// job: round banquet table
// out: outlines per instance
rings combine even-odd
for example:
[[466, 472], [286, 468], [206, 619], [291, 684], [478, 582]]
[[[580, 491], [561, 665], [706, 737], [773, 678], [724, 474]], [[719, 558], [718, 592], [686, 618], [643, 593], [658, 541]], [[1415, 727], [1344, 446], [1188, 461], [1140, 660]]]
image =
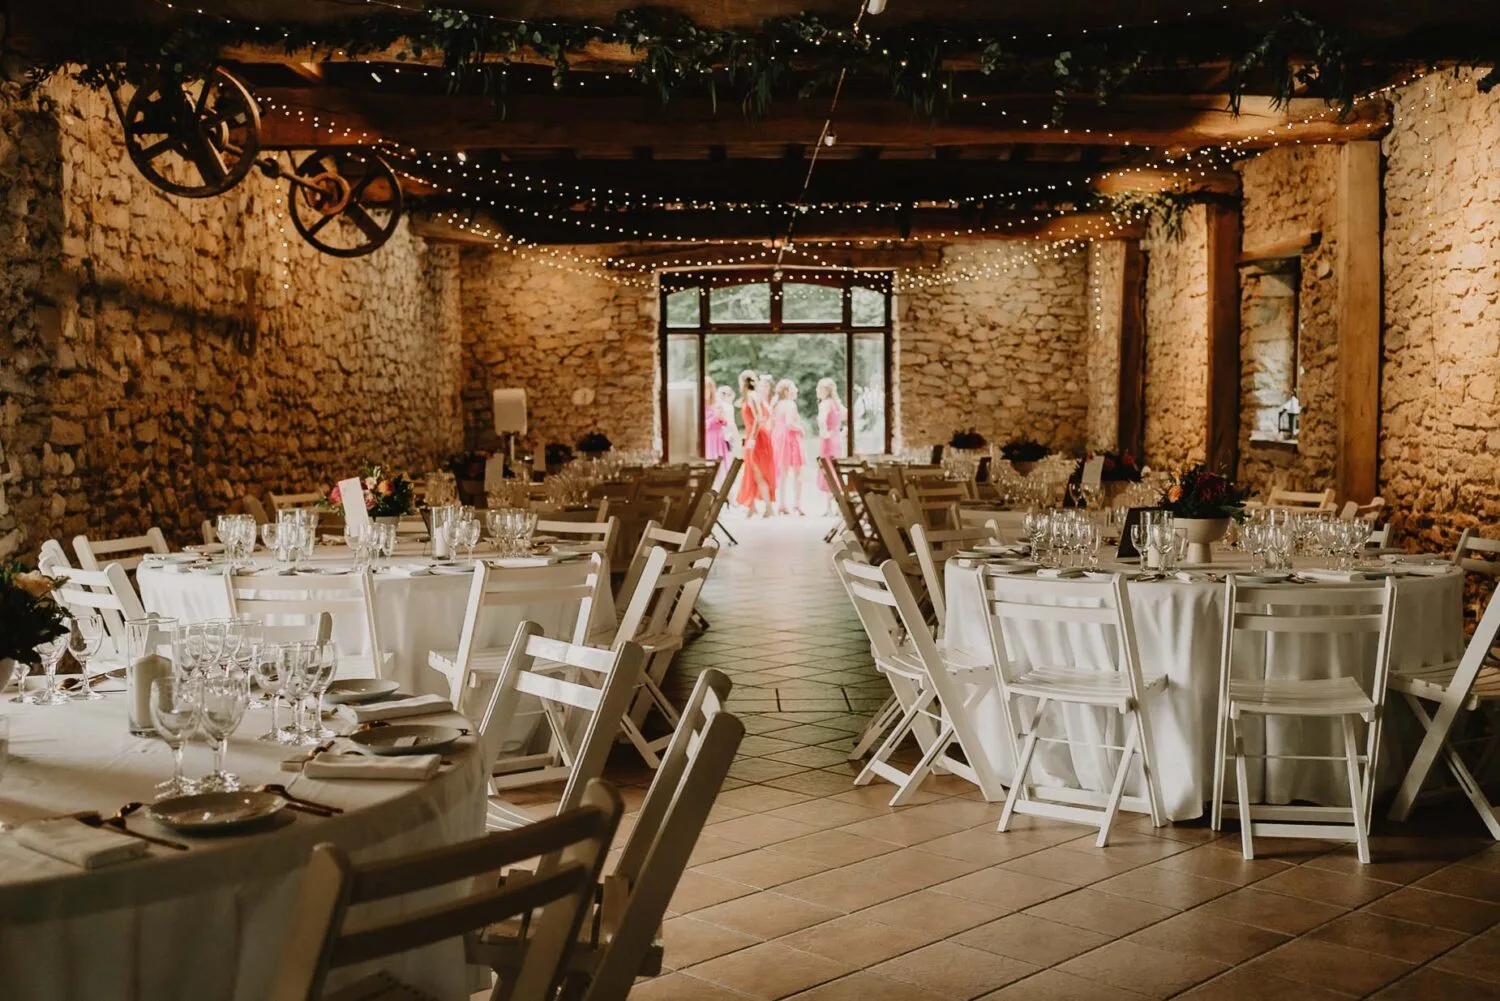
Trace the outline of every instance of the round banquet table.
[[[1168, 820], [1189, 820], [1201, 816], [1211, 795], [1225, 590], [1221, 581], [1130, 581], [1128, 590], [1143, 673], [1167, 675], [1166, 690], [1147, 696], [1159, 780]], [[1438, 575], [1398, 577], [1391, 667], [1455, 661], [1462, 653], [1462, 574], [1455, 570]], [[1061, 706], [1048, 709], [1042, 736], [1065, 736], [1078, 744], [1040, 743], [1031, 774], [1036, 783], [1106, 789], [1118, 752], [1107, 755], [1089, 746], [1103, 740], [1117, 745], [1124, 742], [1119, 713], [1090, 707]], [[1367, 687], [1374, 647], [1372, 637], [1282, 636], [1268, 657], [1266, 644], [1245, 636], [1235, 640], [1235, 677], [1319, 678], [1357, 671]], [[1250, 759], [1251, 797], [1258, 802], [1348, 805], [1348, 791], [1343, 762], [1261, 761]], [[953, 559], [946, 565], [947, 646], [990, 659], [988, 624], [977, 572], [964, 560]], [[1343, 754], [1336, 723], [1317, 720], [1247, 718], [1244, 729], [1248, 752]], [[1112, 651], [1098, 650], [1071, 625], [1036, 622], [1016, 631], [1013, 622], [1006, 625], [1007, 642], [1032, 662], [1113, 663]], [[975, 706], [984, 756], [1008, 785], [1015, 766], [997, 693]], [[1399, 781], [1404, 757], [1393, 750], [1411, 735], [1401, 701], [1388, 699], [1378, 782], [1383, 789]], [[1244, 556], [1226, 554], [1212, 566], [1215, 572], [1248, 571]], [[1136, 571], [1135, 566], [1105, 563], [1102, 570]], [[1338, 588], [1337, 582], [1281, 586]], [[1232, 800], [1234, 785], [1231, 772], [1225, 793]], [[1138, 773], [1132, 776], [1132, 792], [1140, 793]]]
[[[278, 766], [300, 749], [254, 740], [269, 727], [269, 712], [250, 711], [229, 745], [226, 765], [247, 786], [281, 782], [298, 796], [346, 810], [328, 819], [286, 809], [270, 827], [245, 834], [192, 837], [163, 829], [140, 813], [129, 818], [130, 829], [190, 845], [187, 852], [152, 845], [146, 857], [86, 871], [20, 846], [9, 833], [0, 833], [0, 998], [57, 1001], [160, 1001], [174, 997], [258, 1001], [266, 997], [296, 904], [303, 869], [316, 843], [335, 842], [360, 863], [399, 856], [479, 836], [485, 831], [485, 769], [471, 741], [455, 750], [437, 775], [424, 782], [377, 779], [312, 780]], [[9, 760], [0, 782], [0, 818], [10, 825], [89, 809], [110, 816], [127, 801], [152, 801], [154, 784], [171, 775], [171, 753], [161, 741], [128, 734], [124, 693], [97, 701], [38, 707], [0, 701], [0, 716], [10, 719]], [[383, 967], [441, 998], [466, 999], [477, 983], [457, 940], [337, 973], [332, 986]], [[189, 778], [209, 770], [211, 753], [198, 741], [186, 753]], [[460, 716], [444, 713], [419, 720], [465, 727]]]
[[[392, 559], [377, 561], [374, 584], [375, 621], [383, 651], [391, 656], [385, 675], [410, 693], [449, 695], [449, 679], [427, 665], [430, 650], [455, 650], [458, 646], [472, 580], [472, 572], [439, 573], [428, 570], [433, 560], [423, 557], [420, 543], [400, 543]], [[138, 569], [137, 580], [145, 610], [190, 623], [229, 615], [228, 595], [222, 563], [200, 571], [145, 563]], [[490, 611], [482, 618], [478, 642], [485, 647], [506, 647], [523, 618], [539, 622], [548, 637], [570, 639], [577, 612], [577, 603], [503, 608]], [[363, 623], [351, 616], [335, 620], [334, 637], [344, 654], [365, 654]], [[352, 552], [343, 545], [319, 545], [306, 565], [312, 568], [353, 566]], [[607, 585], [591, 614], [590, 632], [601, 629], [613, 630], [617, 620]], [[258, 551], [252, 559], [258, 569], [270, 569], [271, 558]]]

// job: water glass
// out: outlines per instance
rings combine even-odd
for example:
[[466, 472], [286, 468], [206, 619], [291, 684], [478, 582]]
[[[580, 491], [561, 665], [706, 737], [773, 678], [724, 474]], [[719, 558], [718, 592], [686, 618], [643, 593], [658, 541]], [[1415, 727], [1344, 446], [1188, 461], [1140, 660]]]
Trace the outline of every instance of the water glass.
[[239, 778], [224, 769], [228, 738], [239, 726], [248, 704], [248, 677], [234, 668], [222, 673], [211, 673], [198, 682], [200, 707], [199, 725], [212, 743], [214, 753], [213, 770], [199, 782], [200, 788], [209, 791], [233, 791], [239, 789]]
[[250, 676], [266, 696], [271, 712], [271, 729], [255, 739], [263, 742], [280, 743], [285, 740], [279, 724], [279, 710], [284, 688], [284, 666], [286, 662], [281, 644], [271, 643], [261, 643], [254, 648], [250, 664]]
[[328, 640], [315, 645], [310, 654], [308, 664], [308, 683], [311, 717], [307, 729], [308, 743], [319, 743], [337, 736], [335, 732], [325, 727], [322, 722], [322, 699], [337, 672], [338, 662], [338, 648], [335, 641]]
[[197, 792], [197, 784], [185, 779], [183, 772], [183, 749], [198, 725], [199, 709], [195, 682], [185, 679], [159, 678], [152, 682], [150, 693], [150, 714], [157, 733], [173, 752], [174, 770], [172, 778], [157, 785], [155, 789], [157, 799]]
[[67, 695], [58, 689], [56, 678], [56, 673], [59, 662], [68, 648], [71, 632], [65, 632], [38, 644], [34, 648], [41, 657], [46, 680], [45, 690], [34, 698], [33, 703], [37, 705], [61, 705], [71, 701]]
[[82, 701], [102, 700], [105, 696], [93, 690], [89, 682], [87, 666], [90, 659], [99, 651], [105, 637], [103, 622], [98, 615], [80, 615], [73, 616], [68, 636], [68, 649], [80, 667], [81, 683], [71, 698]]
[[311, 689], [312, 675], [312, 652], [316, 644], [308, 641], [283, 644], [281, 650], [280, 683], [282, 696], [287, 699], [293, 710], [292, 722], [281, 730], [280, 742], [291, 744], [317, 744], [317, 738], [308, 739], [303, 717], [303, 701]]
[[32, 664], [22, 659], [15, 659], [13, 663], [11, 680], [16, 686], [17, 694], [11, 698], [12, 702], [27, 704], [34, 704], [38, 698], [33, 694], [27, 693], [25, 689], [25, 681], [30, 672]]

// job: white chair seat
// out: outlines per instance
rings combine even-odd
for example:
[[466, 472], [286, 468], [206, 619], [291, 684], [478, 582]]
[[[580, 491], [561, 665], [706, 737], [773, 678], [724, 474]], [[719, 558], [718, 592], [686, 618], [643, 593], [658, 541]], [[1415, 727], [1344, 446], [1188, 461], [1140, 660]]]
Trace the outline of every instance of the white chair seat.
[[[962, 685], [984, 684], [993, 680], [990, 663], [977, 655], [965, 651], [944, 649], [939, 652], [950, 676], [955, 683]], [[895, 673], [912, 680], [919, 680], [925, 676], [925, 671], [915, 651], [903, 648], [894, 657], [877, 661], [877, 669]]]
[[[1103, 705], [1124, 705], [1131, 698], [1129, 678], [1124, 672], [1113, 670], [1090, 671], [1059, 668], [1039, 668], [1028, 672], [1006, 686], [1012, 694], [1044, 699]], [[1142, 675], [1142, 693], [1163, 689], [1166, 684], [1166, 675]]]
[[1243, 712], [1262, 714], [1305, 716], [1328, 716], [1359, 714], [1367, 718], [1374, 713], [1374, 706], [1368, 694], [1352, 676], [1342, 676], [1330, 679], [1302, 680], [1251, 681], [1231, 680], [1229, 687], [1229, 715], [1235, 719]]
[[[1442, 701], [1459, 666], [1457, 662], [1445, 664], [1406, 668], [1393, 668], [1389, 680], [1389, 686], [1392, 690], [1434, 702]], [[1500, 667], [1491, 666], [1488, 655], [1466, 695], [1463, 708], [1467, 710], [1476, 710], [1484, 699], [1500, 699]]]

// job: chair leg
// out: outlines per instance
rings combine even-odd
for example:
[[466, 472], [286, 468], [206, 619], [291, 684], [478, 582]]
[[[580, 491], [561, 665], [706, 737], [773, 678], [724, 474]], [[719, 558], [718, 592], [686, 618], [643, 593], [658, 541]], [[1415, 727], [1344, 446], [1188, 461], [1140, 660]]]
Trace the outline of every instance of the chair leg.
[[1002, 833], [1006, 831], [1018, 800], [1026, 784], [1026, 780], [1038, 740], [1039, 726], [1042, 712], [1047, 703], [1043, 700], [1038, 705], [1018, 758], [1014, 777], [1007, 794], [1004, 808], [996, 830]]
[[1143, 775], [1152, 818], [1153, 826], [1159, 828], [1166, 823], [1165, 811], [1160, 787], [1159, 776], [1156, 770], [1154, 742], [1146, 705], [1136, 704], [1133, 708], [1133, 715], [1138, 742]]
[[723, 536], [727, 545], [738, 545], [738, 541], [730, 531], [721, 523], [716, 523], [713, 530]]
[[1232, 738], [1234, 744], [1238, 807], [1241, 831], [1242, 855], [1245, 860], [1253, 860], [1254, 854], [1251, 812], [1249, 800], [1247, 767], [1243, 739], [1238, 719], [1231, 718]]
[[1440, 726], [1418, 698], [1408, 694], [1404, 697], [1424, 730], [1423, 739], [1414, 755], [1387, 815], [1392, 820], [1400, 822], [1408, 819], [1418, 796], [1448, 739], [1448, 726]]
[[1449, 743], [1445, 745], [1445, 759], [1449, 769], [1463, 793], [1469, 800], [1494, 839], [1500, 842], [1500, 819], [1478, 781], [1463, 761], [1457, 749]]
[[952, 725], [943, 728], [938, 737], [922, 756], [889, 802], [889, 806], [896, 807], [906, 805], [918, 790], [928, 775], [933, 773], [936, 762], [945, 752], [954, 739], [955, 733]]
[[884, 763], [887, 757], [894, 752], [906, 735], [912, 730], [914, 722], [920, 712], [920, 702], [915, 702], [904, 711], [898, 723], [887, 735], [854, 780], [854, 785], [861, 786], [869, 784], [877, 775], [876, 767], [877, 763]]
[[1355, 833], [1358, 859], [1362, 864], [1370, 863], [1369, 841], [1365, 818], [1366, 814], [1362, 779], [1359, 766], [1359, 748], [1353, 716], [1346, 714], [1340, 717], [1343, 736], [1344, 751], [1351, 801], [1351, 815]]
[[1134, 757], [1140, 747], [1140, 730], [1138, 720], [1127, 714], [1125, 719], [1130, 731], [1121, 753], [1121, 757], [1111, 787], [1100, 824], [1096, 847], [1101, 848], [1106, 847], [1111, 826], [1117, 813], [1124, 788]]
[[862, 759], [865, 755], [880, 739], [892, 722], [901, 715], [901, 706], [893, 693], [874, 715], [856, 740], [852, 750], [846, 759], [850, 761]]
[[1219, 707], [1214, 748], [1215, 752], [1215, 764], [1213, 778], [1211, 812], [1211, 830], [1222, 831], [1224, 808], [1224, 787], [1226, 775], [1228, 754], [1227, 739], [1228, 735], [1227, 714], [1223, 707]]
[[660, 765], [660, 758], [639, 728], [628, 714], [622, 718], [621, 726], [628, 740], [636, 749], [648, 766], [655, 771]]

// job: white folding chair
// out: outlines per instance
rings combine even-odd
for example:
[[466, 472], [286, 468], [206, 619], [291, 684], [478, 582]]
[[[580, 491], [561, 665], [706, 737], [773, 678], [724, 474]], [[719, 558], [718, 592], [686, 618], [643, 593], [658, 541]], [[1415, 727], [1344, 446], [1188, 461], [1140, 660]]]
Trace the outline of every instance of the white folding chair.
[[[487, 825], [492, 830], [514, 828], [536, 818], [498, 797], [500, 791], [562, 780], [565, 784], [557, 812], [577, 807], [586, 783], [601, 776], [621, 720], [629, 706], [645, 660], [640, 647], [629, 642], [612, 651], [547, 639], [540, 624], [524, 620], [517, 629], [499, 674], [485, 679], [471, 660], [462, 664], [459, 707], [474, 721], [490, 765]], [[550, 731], [550, 748], [545, 754], [500, 755], [500, 730], [516, 718], [522, 696], [535, 697]], [[483, 707], [475, 713], [471, 696], [489, 688]], [[572, 674], [593, 684], [561, 677], [557, 673]]]
[[969, 529], [930, 529], [919, 523], [915, 523], [908, 529], [912, 549], [918, 561], [936, 620], [939, 638], [946, 632], [946, 610], [944, 572], [946, 561], [960, 551], [992, 541], [989, 531]]
[[87, 570], [55, 566], [51, 559], [44, 558], [39, 561], [39, 569], [51, 576], [63, 576], [67, 581], [52, 593], [54, 600], [75, 616], [95, 614], [100, 618], [104, 631], [104, 640], [99, 651], [87, 661], [87, 670], [92, 675], [128, 667], [128, 654], [124, 625], [124, 621], [145, 618], [146, 614], [140, 600], [121, 566], [117, 563], [110, 563], [101, 570]]
[[320, 492], [306, 492], [280, 493], [270, 492], [269, 497], [274, 511], [314, 507], [324, 498]]
[[1408, 768], [1389, 811], [1390, 820], [1406, 821], [1440, 756], [1457, 783], [1459, 790], [1470, 801], [1493, 838], [1500, 841], [1500, 818], [1478, 780], [1460, 755], [1459, 744], [1481, 742], [1492, 754], [1496, 741], [1492, 732], [1474, 741], [1459, 741], [1453, 734], [1462, 714], [1500, 704], [1500, 668], [1489, 654], [1500, 639], [1500, 589], [1493, 593], [1460, 661], [1426, 666], [1391, 667], [1388, 687], [1403, 696], [1425, 733]]
[[[592, 1001], [624, 1001], [636, 978], [661, 974], [663, 954], [660, 927], [668, 904], [676, 889], [745, 731], [742, 722], [722, 709], [730, 688], [729, 678], [711, 668], [701, 673], [682, 715], [682, 721], [642, 803], [613, 872], [600, 882], [592, 908], [568, 965], [570, 979], [563, 996]], [[504, 979], [515, 973], [528, 932], [519, 921], [488, 927], [470, 953], [469, 962], [488, 965]]]
[[[867, 785], [878, 776], [897, 785], [890, 806], [907, 804], [928, 776], [937, 772], [952, 773], [976, 785], [988, 800], [997, 800], [1004, 794], [1002, 779], [991, 769], [978, 738], [978, 723], [974, 715], [977, 704], [994, 691], [994, 675], [985, 665], [964, 666], [953, 663], [939, 649], [902, 571], [889, 559], [878, 568], [853, 560], [844, 560], [839, 568], [871, 643], [877, 666], [890, 679], [902, 712], [855, 779], [855, 785]], [[891, 759], [908, 735], [916, 739], [923, 755], [910, 771], [902, 771]], [[909, 651], [895, 645], [891, 609], [905, 632]], [[952, 754], [955, 743], [964, 757]]]
[[[834, 553], [833, 561], [836, 572], [858, 614], [871, 642], [871, 652], [874, 663], [892, 686], [892, 693], [870, 719], [855, 740], [846, 760], [851, 761], [862, 759], [902, 717], [905, 707], [913, 701], [920, 679], [903, 666], [900, 673], [893, 677], [881, 664], [883, 659], [892, 660], [905, 637], [890, 607], [857, 603], [850, 588], [850, 577], [842, 571], [842, 563], [847, 560], [869, 565], [868, 556], [851, 531], [845, 529], [842, 547]], [[924, 733], [918, 738], [924, 748], [936, 733], [923, 721]], [[871, 610], [871, 621], [867, 622], [861, 611], [865, 606]], [[898, 693], [898, 684], [905, 695], [904, 700]], [[877, 642], [876, 635], [883, 637]]]
[[1466, 572], [1476, 573], [1492, 578], [1500, 578], [1500, 541], [1484, 538], [1470, 529], [1463, 529], [1452, 557], [1452, 562]]
[[[392, 859], [355, 864], [342, 848], [326, 842], [315, 847], [305, 872], [284, 950], [275, 965], [268, 1001], [430, 1001], [431, 995], [379, 970], [331, 994], [324, 989], [330, 971], [461, 937], [470, 944], [485, 926], [512, 919], [525, 919], [533, 929], [503, 995], [511, 1001], [549, 1001], [558, 990], [622, 813], [620, 798], [603, 782], [589, 786], [578, 809], [520, 828]], [[498, 886], [491, 874], [534, 858], [543, 860], [534, 873], [515, 874]], [[400, 904], [385, 904], [375, 913], [360, 915], [359, 906], [409, 897]]]
[[[1244, 859], [1254, 858], [1253, 836], [1302, 837], [1355, 842], [1359, 861], [1370, 862], [1368, 834], [1386, 691], [1396, 587], [1394, 578], [1369, 586], [1273, 587], [1239, 586], [1232, 575], [1225, 587], [1225, 611], [1215, 749], [1212, 828], [1221, 830], [1224, 814], [1232, 812], [1239, 818]], [[1350, 807], [1251, 804], [1247, 762], [1248, 758], [1344, 761], [1350, 797]], [[1242, 723], [1246, 716], [1336, 720], [1342, 733], [1342, 754], [1247, 752]], [[1277, 671], [1277, 661], [1306, 646], [1323, 653], [1322, 644], [1364, 638], [1375, 643], [1367, 682], [1331, 667], [1322, 678], [1290, 678]], [[1249, 637], [1262, 645], [1264, 662], [1250, 677], [1235, 677], [1233, 651]], [[1232, 755], [1236, 769], [1237, 804], [1224, 803], [1225, 764]], [[1360, 719], [1366, 724], [1366, 750], [1360, 754], [1356, 726]], [[1299, 732], [1305, 741], [1312, 731], [1304, 725]]]
[[[992, 654], [1003, 699], [1006, 735], [1015, 749], [1017, 719], [1022, 720], [1019, 734], [1023, 737], [998, 830], [1006, 831], [1014, 812], [1098, 826], [1097, 847], [1104, 847], [1118, 810], [1148, 813], [1156, 827], [1165, 822], [1154, 758], [1155, 752], [1145, 699], [1166, 687], [1165, 675], [1146, 675], [1142, 671], [1124, 576], [1116, 575], [1108, 582], [1030, 579], [987, 573], [983, 566], [974, 571], [985, 594]], [[1081, 740], [1043, 733], [1047, 709], [1072, 706], [1114, 710], [1125, 732], [1123, 744], [1091, 743], [1097, 774], [1109, 776], [1108, 758], [1119, 752], [1107, 790], [1031, 784], [1028, 779], [1039, 742], [1066, 744], [1077, 755]], [[1141, 767], [1146, 796], [1125, 796], [1125, 787], [1137, 757]], [[1057, 642], [1057, 630], [1066, 632], [1065, 642]]]
[[1327, 512], [1337, 511], [1335, 490], [1331, 488], [1315, 492], [1302, 492], [1273, 488], [1270, 492], [1265, 507], [1295, 510], [1309, 510]]
[[[617, 603], [627, 604], [635, 592], [649, 556], [653, 548], [660, 547], [671, 553], [696, 548], [705, 536], [693, 527], [681, 532], [668, 531], [655, 521], [649, 521], [645, 527], [616, 594]], [[603, 637], [600, 642], [609, 643], [612, 637]]]
[[572, 548], [596, 552], [607, 555], [612, 551], [619, 526], [617, 518], [610, 518], [603, 522], [556, 520], [538, 520], [535, 529], [536, 534], [554, 536], [562, 543]]
[[553, 606], [565, 609], [577, 605], [571, 620], [565, 612], [554, 638], [577, 644], [587, 643], [593, 611], [601, 596], [604, 581], [602, 557], [597, 553], [581, 559], [551, 566], [502, 569], [479, 560], [476, 564], [457, 649], [429, 651], [428, 665], [448, 678], [451, 700], [456, 707], [465, 696], [465, 672], [470, 669], [497, 676], [510, 654], [510, 646], [491, 645], [489, 638], [494, 632], [489, 618], [504, 608], [525, 610], [517, 619], [538, 617], [538, 606]]
[[948, 481], [938, 482], [920, 482], [908, 488], [905, 498], [919, 516], [917, 522], [933, 530], [958, 530], [961, 526], [959, 512], [963, 501], [968, 499], [967, 492], [962, 485]]
[[97, 570], [101, 568], [100, 557], [111, 557], [110, 561], [118, 564], [126, 571], [135, 570], [146, 553], [165, 554], [171, 551], [160, 527], [151, 527], [144, 535], [112, 539], [92, 540], [82, 534], [74, 537], [73, 544], [79, 567], [88, 570]]
[[227, 577], [230, 616], [245, 616], [261, 622], [267, 642], [302, 641], [320, 633], [325, 614], [333, 621], [354, 624], [361, 635], [361, 653], [350, 652], [340, 643], [337, 677], [384, 677], [393, 656], [382, 649], [374, 612], [373, 578], [368, 567], [349, 574], [318, 573], [287, 575], [238, 574]]
[[269, 518], [262, 502], [252, 494], [247, 494], [242, 499], [241, 504], [243, 511], [254, 519], [258, 530], [258, 526], [269, 522]]

